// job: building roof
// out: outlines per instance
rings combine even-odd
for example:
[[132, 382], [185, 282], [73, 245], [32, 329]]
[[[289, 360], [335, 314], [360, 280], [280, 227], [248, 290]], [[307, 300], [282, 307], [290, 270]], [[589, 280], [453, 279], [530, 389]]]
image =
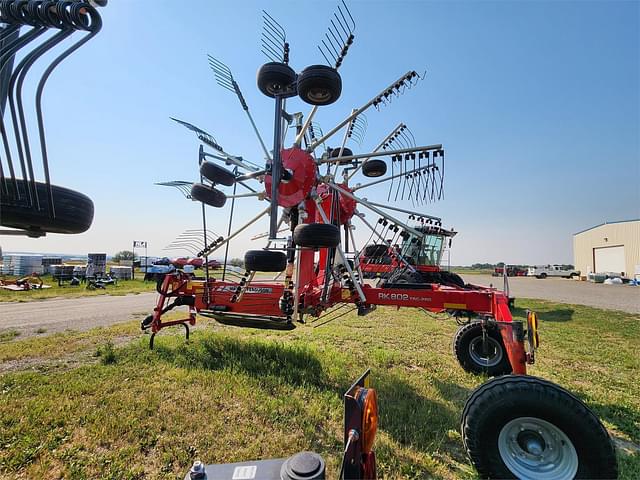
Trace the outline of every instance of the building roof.
[[621, 223], [636, 222], [640, 221], [640, 219], [627, 219], [629, 220], [608, 221], [610, 222], [605, 221], [605, 222], [588, 228], [580, 231], [573, 234], [574, 236], [588, 231], [605, 225]]

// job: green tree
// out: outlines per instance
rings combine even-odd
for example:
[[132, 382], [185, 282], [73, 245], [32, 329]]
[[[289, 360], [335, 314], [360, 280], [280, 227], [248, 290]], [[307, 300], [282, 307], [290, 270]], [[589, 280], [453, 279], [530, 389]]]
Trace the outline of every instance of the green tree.
[[120, 262], [118, 261], [125, 260], [135, 260], [134, 253], [133, 251], [124, 250], [118, 252], [112, 257], [113, 261]]

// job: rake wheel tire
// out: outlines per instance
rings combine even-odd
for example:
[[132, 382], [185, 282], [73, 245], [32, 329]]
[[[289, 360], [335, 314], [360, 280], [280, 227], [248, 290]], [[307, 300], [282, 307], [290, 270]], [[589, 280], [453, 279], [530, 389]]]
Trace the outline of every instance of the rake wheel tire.
[[373, 178], [378, 177], [385, 175], [387, 171], [387, 167], [386, 163], [382, 160], [377, 159], [373, 159], [366, 162], [362, 164], [362, 171], [364, 176]]
[[[277, 95], [284, 95], [290, 85], [296, 81], [296, 73], [289, 65], [278, 62], [268, 62], [260, 67], [257, 73], [257, 86], [262, 93], [267, 96], [273, 98]], [[295, 94], [295, 89], [292, 94], [287, 96], [291, 96]]]
[[297, 88], [299, 97], [306, 103], [316, 106], [322, 106], [329, 105], [337, 101], [341, 94], [342, 88], [341, 76], [336, 69], [325, 65], [313, 65], [304, 69], [298, 76]]
[[[346, 147], [342, 149], [342, 154], [340, 155], [340, 147], [332, 149], [331, 150], [329, 154], [329, 158], [339, 158], [343, 157], [352, 156], [353, 154], [352, 150]], [[351, 163], [351, 160], [340, 160], [338, 163], [341, 165], [347, 164]]]
[[22, 200], [17, 200], [14, 184], [8, 178], [7, 185], [9, 192], [0, 199], [0, 225], [7, 227], [25, 230], [37, 236], [47, 233], [72, 234], [82, 233], [88, 230], [92, 223], [94, 212], [94, 205], [91, 199], [82, 193], [66, 188], [51, 184], [55, 214], [53, 219], [49, 214], [49, 197], [46, 183], [40, 182], [35, 182], [35, 187], [40, 203], [40, 210], [26, 204], [26, 189], [29, 183], [20, 179], [16, 180]]
[[224, 206], [226, 202], [226, 195], [222, 192], [212, 187], [198, 183], [193, 183], [191, 190], [191, 196], [194, 200], [199, 201], [216, 208], [220, 208]]
[[[579, 399], [559, 386], [545, 380], [530, 376], [510, 375], [490, 380], [475, 390], [466, 402], [462, 413], [461, 426], [463, 442], [468, 455], [482, 478], [541, 478], [543, 473], [550, 473], [543, 478], [555, 478], [602, 479], [617, 478], [618, 472], [615, 450], [607, 431], [594, 413]], [[555, 433], [557, 437], [546, 437], [551, 443], [539, 442], [538, 447], [542, 446], [542, 455], [537, 459], [519, 455], [532, 447], [524, 442], [535, 440], [540, 432], [545, 434], [549, 431]], [[547, 466], [550, 470], [563, 462], [566, 469], [568, 460], [573, 460], [573, 468], [576, 472], [556, 470], [554, 476], [541, 465], [545, 456], [553, 457], [557, 449], [548, 449], [555, 443], [562, 452], [555, 455], [555, 462], [548, 462]], [[531, 431], [527, 425], [541, 425], [541, 432]], [[510, 443], [507, 434], [512, 430], [517, 440]]]
[[440, 274], [442, 284], [464, 288], [466, 284], [460, 275], [452, 272], [445, 271], [441, 271]]
[[335, 247], [340, 244], [341, 238], [341, 234], [339, 228], [333, 224], [315, 223], [309, 224], [299, 224], [295, 229], [293, 235], [293, 239], [296, 245], [303, 247], [314, 248], [330, 248]]
[[246, 252], [244, 257], [245, 267], [247, 271], [281, 272], [286, 269], [287, 261], [285, 253], [277, 251], [263, 250], [251, 250]]
[[424, 283], [420, 272], [416, 271], [415, 272], [408, 269], [398, 269], [390, 274], [386, 282], [390, 284], [420, 284]]
[[232, 186], [235, 182], [235, 175], [230, 171], [224, 168], [219, 166], [212, 162], [206, 161], [201, 164], [200, 169], [200, 173], [206, 178], [215, 184], [219, 184], [227, 186]]
[[500, 333], [498, 329], [490, 326], [486, 326], [488, 348], [491, 349], [490, 356], [484, 358], [482, 353], [483, 343], [482, 323], [478, 322], [472, 322], [460, 327], [455, 334], [453, 342], [453, 350], [456, 357], [463, 369], [468, 372], [477, 375], [499, 376], [512, 373], [512, 368]]

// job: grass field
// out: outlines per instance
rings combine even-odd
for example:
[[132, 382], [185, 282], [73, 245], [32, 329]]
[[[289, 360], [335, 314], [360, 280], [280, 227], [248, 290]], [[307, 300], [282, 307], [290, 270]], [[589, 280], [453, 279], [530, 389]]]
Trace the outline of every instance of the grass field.
[[[137, 321], [83, 333], [71, 333], [0, 342], [0, 477], [13, 478], [182, 478], [195, 457], [211, 463], [286, 456], [301, 450], [315, 450], [327, 458], [330, 478], [335, 478], [341, 447], [342, 395], [352, 380], [369, 366], [379, 395], [380, 427], [376, 445], [379, 475], [385, 478], [474, 478], [475, 474], [463, 451], [459, 431], [459, 416], [466, 397], [484, 380], [464, 373], [452, 356], [450, 345], [456, 322], [430, 317], [417, 311], [382, 308], [363, 318], [351, 314], [317, 329], [308, 324], [288, 333], [237, 329], [201, 322], [186, 345], [181, 329], [157, 336], [155, 352], [148, 351], [148, 337], [136, 333]], [[518, 300], [515, 314], [522, 318], [527, 307], [540, 311], [542, 342], [537, 363], [529, 372], [556, 382], [581, 396], [600, 417], [621, 446], [619, 457], [622, 479], [640, 478], [640, 384], [636, 378], [640, 367], [640, 319], [637, 315], [529, 300]]]
[[117, 285], [109, 285], [104, 289], [88, 290], [85, 283], [75, 286], [71, 286], [68, 282], [64, 282], [62, 286], [58, 286], [58, 282], [49, 275], [43, 276], [42, 279], [45, 285], [50, 285], [52, 288], [40, 289], [34, 289], [27, 291], [13, 291], [4, 289], [0, 289], [0, 302], [23, 302], [58, 297], [72, 298], [76, 297], [102, 295], [121, 295], [151, 291], [155, 291], [155, 282], [144, 282], [142, 279], [143, 274], [140, 274], [140, 278], [135, 280], [122, 280], [118, 281]]

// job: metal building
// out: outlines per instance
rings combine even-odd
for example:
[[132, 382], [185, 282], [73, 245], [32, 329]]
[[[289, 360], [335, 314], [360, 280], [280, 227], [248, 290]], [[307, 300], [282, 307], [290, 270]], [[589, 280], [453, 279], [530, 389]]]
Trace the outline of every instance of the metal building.
[[606, 222], [574, 234], [573, 239], [574, 262], [575, 268], [581, 271], [581, 275], [585, 276], [589, 273], [611, 273], [622, 274], [631, 279], [636, 275], [640, 275], [640, 219], [622, 221]]

